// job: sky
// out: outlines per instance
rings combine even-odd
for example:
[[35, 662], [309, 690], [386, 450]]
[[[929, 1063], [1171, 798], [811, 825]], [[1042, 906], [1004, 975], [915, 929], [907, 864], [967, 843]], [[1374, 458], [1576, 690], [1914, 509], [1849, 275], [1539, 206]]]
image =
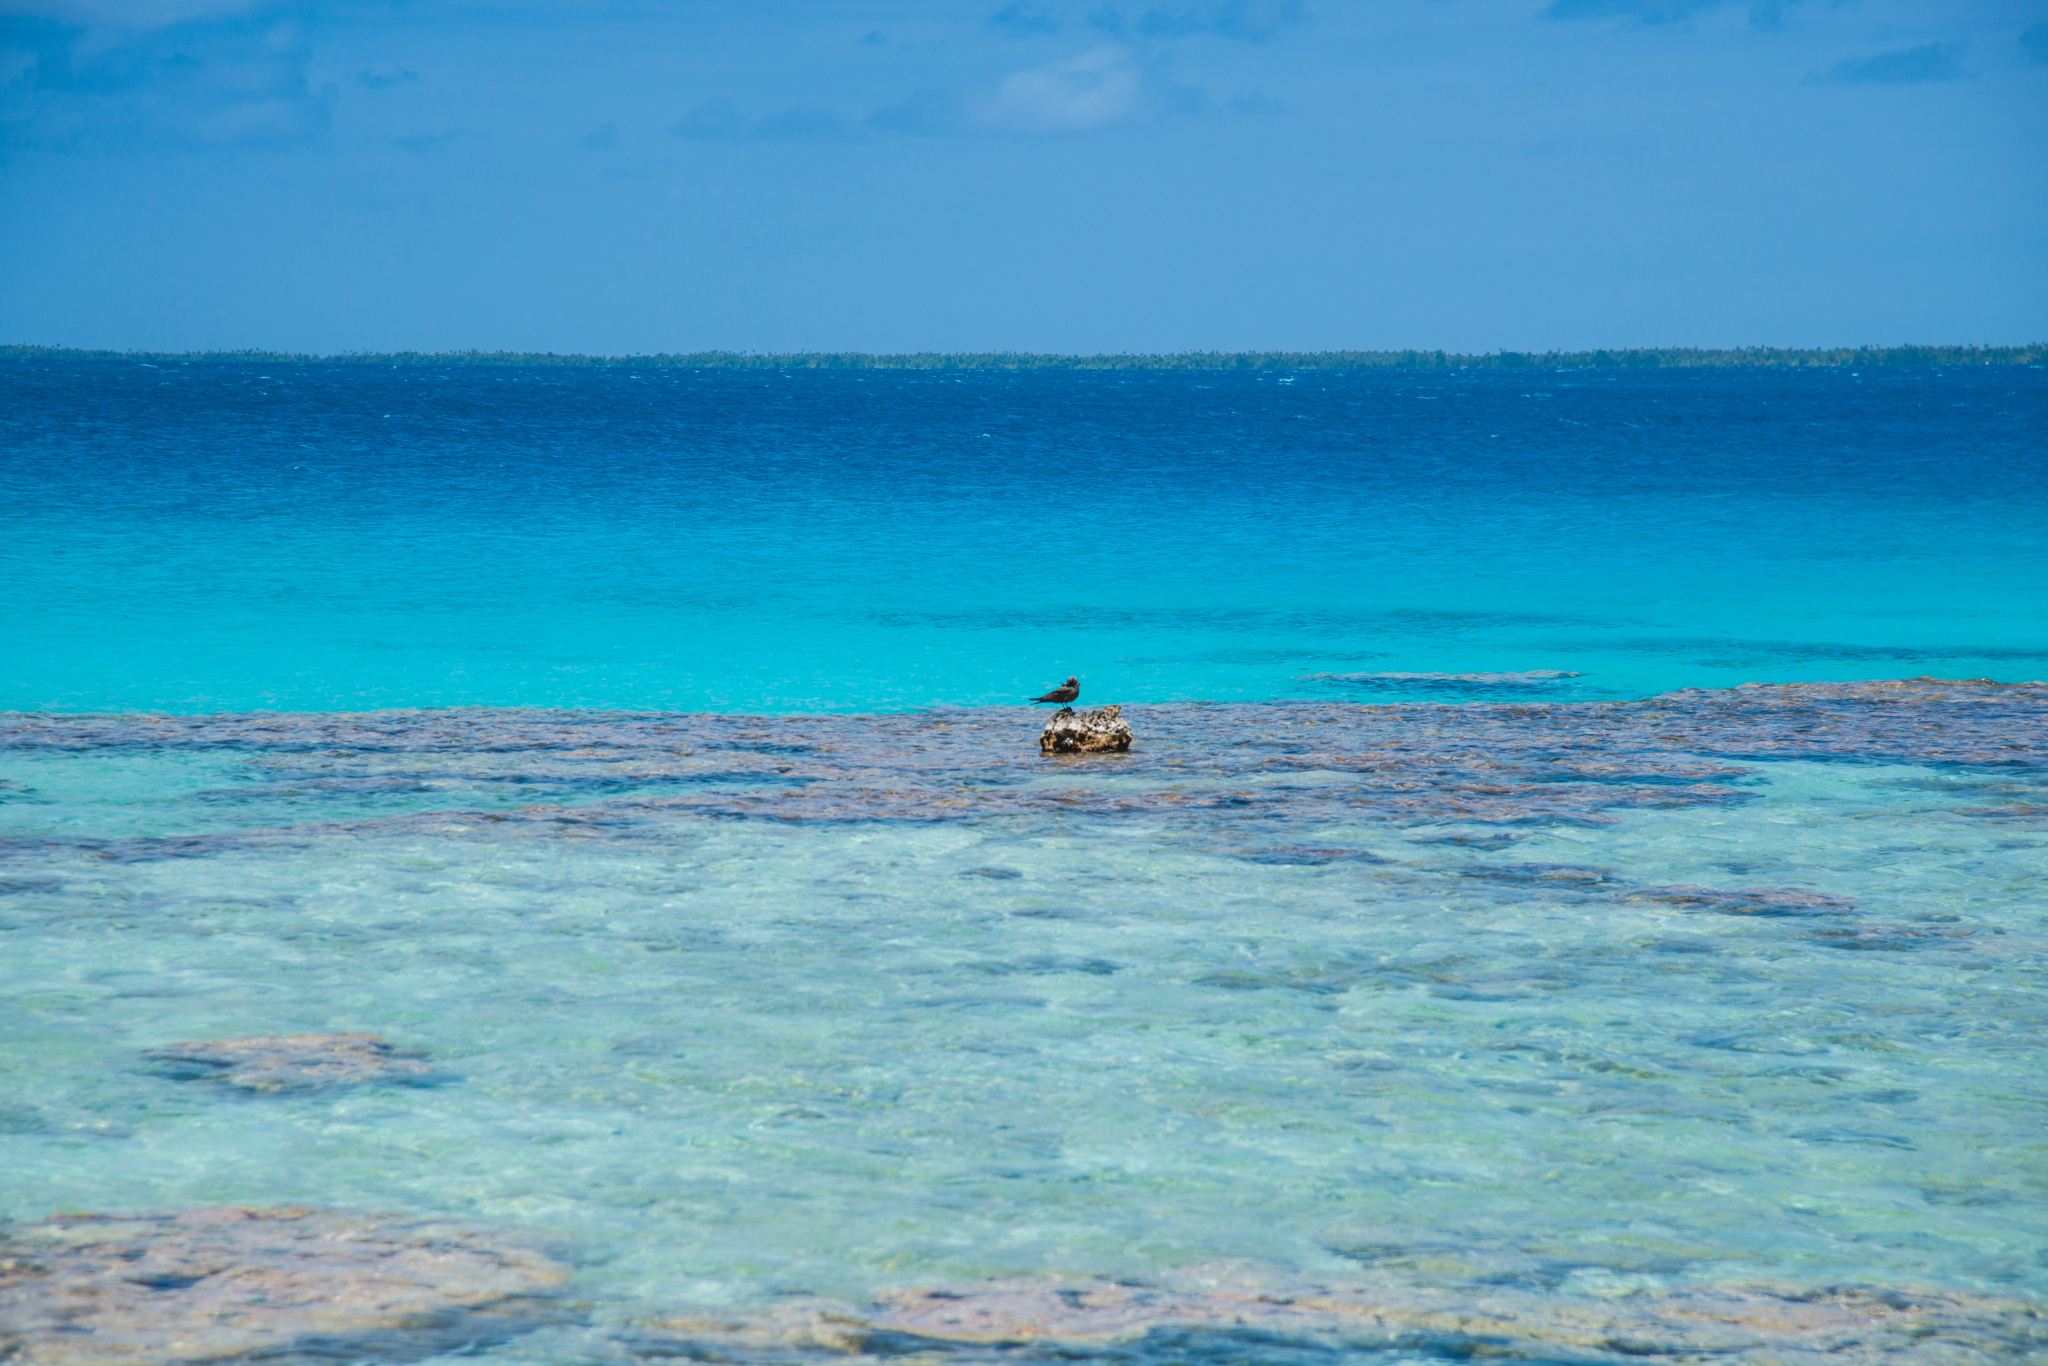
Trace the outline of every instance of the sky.
[[2048, 0], [591, 0], [580, 5], [524, 0], [0, 0], [0, 342], [148, 349], [687, 351], [1125, 351], [2013, 343], [2048, 340]]

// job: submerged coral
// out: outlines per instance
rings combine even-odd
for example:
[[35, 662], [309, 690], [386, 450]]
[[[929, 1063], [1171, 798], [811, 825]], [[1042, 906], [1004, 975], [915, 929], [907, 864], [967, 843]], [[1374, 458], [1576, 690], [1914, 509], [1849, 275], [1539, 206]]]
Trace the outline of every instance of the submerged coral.
[[567, 1278], [567, 1268], [522, 1236], [500, 1230], [407, 1217], [279, 1209], [218, 1208], [149, 1215], [69, 1215], [0, 1230], [0, 1358], [14, 1366], [143, 1366], [320, 1355], [322, 1359], [402, 1359], [514, 1335], [561, 1314], [550, 1301]]
[[[1156, 1283], [1033, 1276], [883, 1290], [861, 1304], [799, 1295], [713, 1314], [656, 1315], [582, 1331], [601, 1359], [688, 1359], [738, 1362], [942, 1352], [963, 1361], [1029, 1348], [1033, 1357], [1125, 1359], [1135, 1346], [1183, 1356], [1278, 1345], [1327, 1351], [1402, 1350], [1442, 1355], [1617, 1363], [1646, 1357], [1865, 1366], [1912, 1361], [1961, 1366], [2025, 1359], [2048, 1346], [2040, 1305], [1951, 1292], [1873, 1287], [1638, 1285], [1618, 1277], [1568, 1290], [1531, 1290], [1497, 1278], [1448, 1285], [1379, 1272], [1348, 1282], [1310, 1282], [1261, 1264], [1236, 1262], [1190, 1266]], [[0, 1359], [23, 1366], [166, 1366], [236, 1360], [406, 1360], [458, 1348], [469, 1350], [578, 1317], [558, 1296], [569, 1269], [517, 1232], [414, 1218], [287, 1209], [217, 1208], [138, 1216], [70, 1215], [0, 1231]]]
[[1698, 909], [1733, 915], [1788, 916], [1832, 915], [1853, 911], [1857, 905], [1851, 899], [1799, 888], [1763, 888], [1732, 890], [1686, 885], [1641, 887], [1629, 894], [1627, 900], [1664, 903], [1688, 909]]
[[2048, 1345], [2039, 1305], [1946, 1293], [1851, 1287], [1804, 1289], [1780, 1285], [1672, 1288], [1608, 1296], [1541, 1294], [1492, 1286], [1441, 1288], [1384, 1277], [1347, 1285], [1292, 1283], [1229, 1265], [1215, 1275], [1200, 1268], [1157, 1286], [1086, 1279], [1022, 1278], [887, 1291], [865, 1305], [798, 1300], [755, 1314], [671, 1318], [648, 1324], [638, 1345], [642, 1354], [728, 1360], [819, 1353], [898, 1356], [915, 1350], [1026, 1349], [1056, 1358], [1123, 1357], [1138, 1343], [1199, 1360], [1238, 1344], [1228, 1359], [1260, 1359], [1257, 1346], [1416, 1351], [1457, 1359], [1480, 1357], [1589, 1362], [1723, 1359], [1858, 1366], [1907, 1361], [1965, 1366], [2006, 1361]]
[[255, 1036], [175, 1044], [148, 1052], [147, 1057], [197, 1076], [256, 1092], [278, 1092], [382, 1082], [419, 1084], [437, 1079], [437, 1072], [416, 1054], [396, 1049], [378, 1034], [342, 1033]]
[[[775, 717], [502, 709], [192, 716], [0, 715], [0, 749], [69, 750], [121, 747], [233, 751], [276, 786], [371, 794], [428, 789], [504, 805], [299, 828], [463, 834], [487, 830], [592, 838], [632, 835], [644, 817], [670, 811], [794, 821], [957, 821], [1016, 815], [1116, 817], [1193, 813], [1275, 829], [1340, 821], [1607, 824], [1616, 810], [1744, 803], [1745, 760], [1806, 758], [1995, 766], [2020, 773], [2048, 769], [2048, 685], [1914, 680], [1683, 691], [1632, 703], [1162, 705], [1136, 708], [1147, 742], [1118, 765], [1113, 787], [1073, 772], [1054, 784], [1018, 760], [1014, 711], [996, 708], [868, 717]], [[291, 841], [292, 827], [199, 836], [71, 840], [80, 853], [103, 860], [204, 856], [226, 847]], [[268, 787], [225, 792], [222, 799], [257, 800]]]

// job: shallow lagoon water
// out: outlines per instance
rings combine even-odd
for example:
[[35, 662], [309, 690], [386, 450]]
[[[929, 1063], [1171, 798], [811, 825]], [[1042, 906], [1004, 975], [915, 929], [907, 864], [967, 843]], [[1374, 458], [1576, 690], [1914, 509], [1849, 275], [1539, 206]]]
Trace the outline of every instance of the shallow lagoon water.
[[[7, 724], [5, 900], [11, 1032], [6, 1212], [274, 1203], [456, 1215], [541, 1230], [574, 1248], [583, 1319], [490, 1350], [507, 1360], [618, 1360], [636, 1325], [679, 1311], [1023, 1274], [1147, 1279], [1220, 1257], [1327, 1277], [1391, 1270], [1566, 1296], [1754, 1281], [2042, 1293], [2048, 1200], [2040, 1162], [2046, 694], [2039, 688], [1925, 684], [1881, 689], [1704, 691], [1646, 705], [1134, 708], [1142, 750], [1118, 760], [1039, 760], [1018, 708], [867, 719], [496, 712], [192, 718], [17, 718]], [[143, 1054], [182, 1038], [371, 1029], [433, 1057], [442, 1082], [260, 1097], [166, 1073]]]

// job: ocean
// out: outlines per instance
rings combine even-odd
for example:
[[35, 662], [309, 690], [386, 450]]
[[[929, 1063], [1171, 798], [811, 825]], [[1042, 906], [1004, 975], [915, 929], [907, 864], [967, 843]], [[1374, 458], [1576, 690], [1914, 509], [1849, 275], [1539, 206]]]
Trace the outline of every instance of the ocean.
[[6, 536], [0, 569], [12, 640], [0, 706], [193, 712], [483, 705], [582, 706], [787, 714], [1011, 703], [1082, 674], [1085, 701], [1470, 700], [1470, 685], [1328, 675], [1571, 672], [1545, 696], [1624, 699], [1685, 686], [1920, 675], [2035, 679], [2048, 670], [2048, 561], [2043, 542], [2048, 372], [2030, 368], [1529, 373], [829, 372], [381, 368], [13, 362], [0, 369]]
[[[904, 1358], [1328, 1363], [1469, 1359], [2002, 1362], [2044, 1352], [2048, 910], [2048, 374], [2028, 367], [1408, 372], [668, 370], [17, 360], [0, 365], [0, 995], [1, 1251], [33, 1269], [0, 1284], [0, 1343], [39, 1363], [219, 1359], [562, 1362]], [[1129, 754], [1041, 757], [1033, 696], [1070, 676], [1134, 727]], [[343, 1034], [283, 1060], [218, 1041]], [[412, 1268], [373, 1294], [348, 1246]]]

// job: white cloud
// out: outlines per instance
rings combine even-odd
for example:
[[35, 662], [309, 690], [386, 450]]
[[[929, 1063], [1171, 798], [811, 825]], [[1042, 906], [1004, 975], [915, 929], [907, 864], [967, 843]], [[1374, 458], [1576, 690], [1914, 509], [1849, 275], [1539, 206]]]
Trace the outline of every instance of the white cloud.
[[972, 133], [1003, 135], [1061, 135], [1100, 129], [1170, 113], [1203, 114], [1216, 112], [1205, 91], [1173, 81], [1162, 52], [1107, 42], [1065, 59], [1017, 70], [992, 88], [928, 88], [894, 104], [876, 109], [867, 120], [868, 127], [891, 132], [936, 135]]
[[1146, 92], [1146, 76], [1128, 48], [1118, 44], [1104, 44], [1065, 60], [1029, 68], [1010, 75], [974, 113], [974, 121], [993, 130], [1028, 133], [1051, 133], [1079, 131], [1114, 123], [1139, 111]]

